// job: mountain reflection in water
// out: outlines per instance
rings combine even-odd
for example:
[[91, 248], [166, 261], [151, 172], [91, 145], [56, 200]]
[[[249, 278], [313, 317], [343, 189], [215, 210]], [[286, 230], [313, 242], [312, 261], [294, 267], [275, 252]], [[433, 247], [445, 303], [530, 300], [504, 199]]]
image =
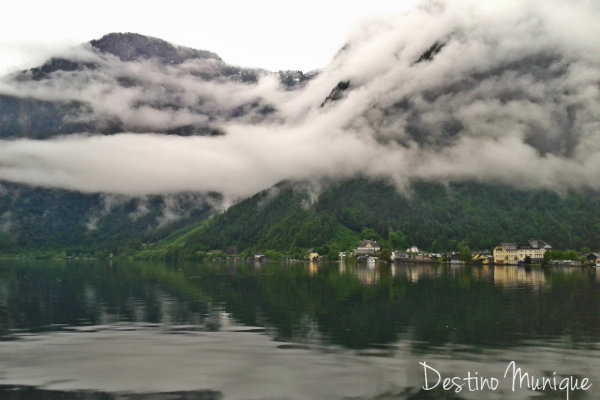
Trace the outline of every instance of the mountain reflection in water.
[[[515, 266], [456, 266], [425, 264], [254, 264], [173, 264], [138, 262], [1, 262], [0, 269], [0, 399], [50, 398], [137, 399], [140, 392], [150, 399], [272, 398], [300, 398], [297, 393], [312, 392], [307, 398], [349, 398], [385, 398], [436, 398], [418, 392], [422, 379], [417, 363], [430, 359], [450, 371], [474, 369], [496, 373], [507, 360], [518, 359], [539, 371], [566, 367], [591, 378], [599, 378], [600, 306], [600, 278], [594, 269], [559, 267], [525, 269]], [[127, 380], [117, 371], [111, 371], [112, 365], [126, 367]], [[291, 376], [300, 381], [292, 385], [285, 380]], [[308, 387], [300, 383], [303, 379], [316, 383]], [[164, 360], [169, 370], [159, 369]]]
[[472, 345], [518, 344], [521, 340], [568, 334], [574, 341], [592, 342], [600, 340], [600, 307], [591, 307], [600, 303], [599, 281], [595, 270], [569, 267], [534, 267], [528, 270], [515, 266], [456, 266], [425, 264], [374, 265], [354, 264], [310, 265], [301, 263], [285, 265], [262, 264], [257, 267], [243, 264], [193, 264], [175, 265], [136, 262], [114, 263], [4, 263], [0, 269], [0, 336], [6, 339], [18, 332], [37, 332], [62, 330], [68, 327], [126, 322], [159, 324], [163, 327], [189, 325], [201, 330], [219, 330], [217, 313], [224, 310], [243, 325], [266, 327], [275, 338], [298, 341], [311, 340], [317, 329], [322, 343], [355, 348], [396, 341], [400, 335], [410, 332], [410, 339], [435, 345], [451, 342]]

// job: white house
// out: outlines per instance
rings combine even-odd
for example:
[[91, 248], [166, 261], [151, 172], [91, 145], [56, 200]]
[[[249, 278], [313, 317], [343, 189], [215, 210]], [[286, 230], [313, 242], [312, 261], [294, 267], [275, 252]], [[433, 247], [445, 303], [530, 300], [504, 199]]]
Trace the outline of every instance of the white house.
[[370, 240], [363, 240], [355, 250], [355, 254], [358, 255], [370, 255], [375, 253], [379, 251], [380, 247], [378, 246], [376, 241]]
[[519, 261], [525, 261], [528, 259], [533, 262], [541, 262], [543, 258], [545, 252], [552, 250], [552, 246], [541, 240], [534, 239], [530, 239], [519, 244], [517, 251]]
[[413, 245], [413, 246], [407, 249], [406, 252], [407, 253], [412, 253], [416, 254], [420, 252], [420, 251], [417, 246]]

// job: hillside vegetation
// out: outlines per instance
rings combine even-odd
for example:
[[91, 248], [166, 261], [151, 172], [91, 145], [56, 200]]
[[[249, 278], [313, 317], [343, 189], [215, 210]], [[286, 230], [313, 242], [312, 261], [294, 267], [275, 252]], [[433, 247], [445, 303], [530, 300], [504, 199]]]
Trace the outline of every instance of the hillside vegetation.
[[481, 184], [454, 184], [447, 187], [439, 184], [425, 183], [415, 184], [410, 193], [400, 193], [393, 187], [381, 182], [356, 179], [329, 186], [312, 202], [306, 191], [288, 182], [280, 184], [270, 190], [261, 192], [229, 208], [226, 212], [198, 225], [194, 225], [158, 243], [154, 248], [155, 254], [177, 253], [178, 257], [195, 257], [213, 249], [231, 253], [277, 251], [289, 255], [300, 255], [308, 248], [314, 248], [324, 254], [353, 249], [362, 238], [376, 239], [386, 247], [401, 249], [413, 244], [432, 251], [457, 250], [467, 245], [474, 249], [489, 249], [502, 241], [517, 241], [532, 237], [542, 238], [558, 249], [597, 248], [600, 241], [600, 196], [596, 193], [559, 195], [549, 191], [526, 191]]
[[125, 196], [90, 194], [60, 190], [40, 188], [5, 183], [0, 186], [0, 255], [22, 254], [23, 253], [53, 256], [101, 256], [127, 254], [131, 251], [140, 249], [143, 242], [154, 242], [164, 237], [175, 230], [205, 219], [215, 211], [210, 205], [219, 201], [218, 196], [185, 194], [169, 196], [149, 196], [142, 198], [133, 198]]

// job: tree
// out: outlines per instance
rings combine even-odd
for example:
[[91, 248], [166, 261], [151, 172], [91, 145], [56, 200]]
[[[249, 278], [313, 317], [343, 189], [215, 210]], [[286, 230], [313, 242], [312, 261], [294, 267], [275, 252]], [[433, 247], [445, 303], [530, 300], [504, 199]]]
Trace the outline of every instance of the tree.
[[388, 248], [382, 248], [379, 253], [379, 258], [385, 261], [390, 261], [391, 257], [391, 250]]
[[0, 232], [0, 252], [11, 252], [14, 250], [15, 246], [8, 236]]
[[374, 229], [366, 227], [362, 229], [361, 234], [361, 238], [365, 240], [373, 240], [378, 241], [376, 240], [381, 240], [380, 236]]
[[389, 240], [390, 244], [393, 249], [403, 249], [407, 247], [405, 235], [400, 231], [394, 231], [390, 229], [389, 232]]
[[327, 254], [327, 258], [332, 261], [337, 261], [339, 258], [339, 249], [335, 247], [331, 247], [329, 250], [329, 252]]
[[552, 258], [551, 253], [553, 252], [551, 251], [546, 251], [543, 255], [543, 262], [541, 263], [545, 264], [549, 263], [549, 262]]
[[589, 247], [586, 246], [581, 248], [580, 253], [585, 256], [586, 256], [591, 253], [591, 251]]
[[327, 244], [325, 244], [315, 249], [316, 252], [320, 255], [327, 255], [330, 251], [330, 246]]
[[470, 263], [472, 260], [472, 256], [471, 251], [468, 245], [466, 245], [461, 249], [460, 254], [460, 260], [464, 261], [466, 263]]

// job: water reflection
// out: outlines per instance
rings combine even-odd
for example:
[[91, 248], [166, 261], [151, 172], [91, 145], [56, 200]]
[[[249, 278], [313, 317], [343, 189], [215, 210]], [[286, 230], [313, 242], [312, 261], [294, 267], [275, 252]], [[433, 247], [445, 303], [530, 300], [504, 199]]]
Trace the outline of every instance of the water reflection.
[[[347, 265], [342, 262], [339, 266], [339, 270], [341, 274], [347, 273], [353, 275], [361, 282], [366, 285], [378, 284], [381, 280], [400, 278], [404, 278], [414, 284], [424, 279], [430, 279], [447, 277], [458, 278], [462, 275], [467, 274], [477, 280], [489, 280], [494, 279], [495, 267], [486, 265], [473, 267], [461, 265], [435, 264], [433, 263], [395, 263], [389, 264], [383, 263], [379, 263], [374, 266], [365, 264], [353, 264]], [[513, 274], [515, 277], [519, 274]]]
[[544, 272], [540, 267], [533, 268], [533, 267], [526, 268], [522, 267], [522, 268], [514, 266], [494, 266], [494, 283], [499, 286], [510, 288], [514, 288], [521, 285], [531, 287], [538, 289], [545, 286], [547, 282]]
[[[516, 266], [456, 266], [429, 264], [267, 264], [170, 264], [131, 262], [94, 263], [0, 263], [0, 338], [6, 341], [0, 351], [0, 398], [137, 399], [135, 390], [142, 390], [149, 399], [278, 398], [379, 398], [418, 399], [433, 398], [418, 392], [418, 362], [427, 359], [447, 371], [466, 371], [475, 365], [479, 371], [494, 370], [511, 359], [544, 361], [528, 367], [544, 374], [544, 368], [565, 365], [586, 376], [600, 377], [599, 355], [600, 329], [600, 277], [595, 269], [561, 267], [524, 269]], [[116, 364], [128, 371], [126, 375], [110, 369]], [[301, 382], [320, 382], [309, 388]], [[167, 361], [168, 371], [158, 368]]]
[[116, 323], [123, 321], [156, 323], [167, 325], [175, 323], [202, 323], [208, 312], [205, 294], [191, 285], [183, 278], [163, 267], [135, 265], [122, 266], [101, 264], [69, 263], [11, 263], [0, 268], [0, 287], [5, 288], [0, 316], [0, 336], [14, 330], [39, 331], [51, 331], [63, 326], [100, 325]]
[[456, 266], [429, 264], [301, 264], [263, 264], [258, 268], [243, 264], [217, 265], [169, 265], [131, 262], [109, 264], [61, 263], [5, 264], [0, 270], [0, 335], [6, 339], [15, 332], [55, 331], [67, 326], [104, 325], [124, 322], [157, 324], [164, 327], [188, 325], [208, 331], [220, 330], [219, 313], [225, 311], [239, 322], [251, 326], [264, 326], [276, 339], [307, 343], [336, 344], [351, 348], [364, 348], [394, 342], [406, 334], [418, 345], [434, 346], [446, 343], [495, 346], [514, 345], [526, 340], [569, 335], [575, 343], [600, 340], [600, 308], [589, 306], [600, 302], [597, 271], [590, 269], [562, 267], [524, 269], [516, 266]]
[[412, 283], [417, 283], [420, 279], [427, 278], [439, 277], [442, 273], [442, 269], [439, 265], [429, 264], [394, 264], [390, 265], [392, 277], [398, 277], [403, 276], [407, 279]]
[[360, 282], [364, 284], [369, 285], [375, 284], [379, 282], [381, 278], [381, 265], [377, 266], [372, 264], [358, 264], [360, 265], [355, 265], [349, 270]]
[[317, 274], [319, 269], [318, 264], [312, 261], [310, 261], [309, 264], [308, 269], [309, 267], [309, 273], [310, 275], [314, 275]]

